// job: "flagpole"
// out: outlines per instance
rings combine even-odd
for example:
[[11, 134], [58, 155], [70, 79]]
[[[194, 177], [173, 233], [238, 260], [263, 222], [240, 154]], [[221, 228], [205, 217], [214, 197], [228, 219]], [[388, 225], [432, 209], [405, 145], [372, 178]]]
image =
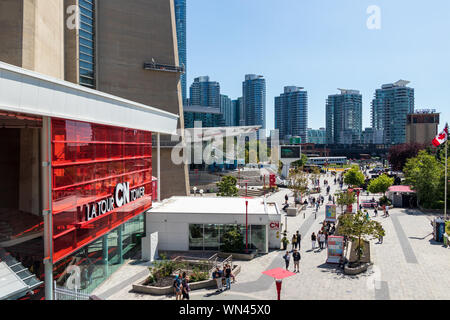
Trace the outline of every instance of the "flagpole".
[[448, 186], [448, 138], [445, 144], [445, 202], [444, 217], [444, 221], [447, 221], [447, 202], [448, 196], [447, 198]]

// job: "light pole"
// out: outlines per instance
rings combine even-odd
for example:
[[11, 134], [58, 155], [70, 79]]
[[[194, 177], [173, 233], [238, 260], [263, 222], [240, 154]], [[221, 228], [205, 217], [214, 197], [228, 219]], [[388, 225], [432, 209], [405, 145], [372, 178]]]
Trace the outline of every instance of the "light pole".
[[248, 200], [245, 201], [246, 207], [246, 253], [248, 253]]
[[194, 186], [193, 188], [194, 194], [195, 197], [196, 195], [197, 187]]
[[202, 188], [199, 192], [202, 197], [204, 192]]

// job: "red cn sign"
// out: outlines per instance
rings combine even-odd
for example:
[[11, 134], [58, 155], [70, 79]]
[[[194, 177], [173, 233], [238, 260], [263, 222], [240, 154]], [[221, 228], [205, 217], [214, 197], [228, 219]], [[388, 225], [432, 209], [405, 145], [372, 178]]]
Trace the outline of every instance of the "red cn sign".
[[269, 226], [270, 230], [279, 230], [280, 228], [280, 222], [274, 221], [272, 222], [270, 222]]

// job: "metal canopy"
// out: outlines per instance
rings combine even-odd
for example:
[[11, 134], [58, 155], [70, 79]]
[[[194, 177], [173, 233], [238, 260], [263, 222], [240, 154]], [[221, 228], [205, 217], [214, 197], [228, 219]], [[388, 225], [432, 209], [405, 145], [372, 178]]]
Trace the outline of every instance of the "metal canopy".
[[28, 292], [40, 286], [43, 282], [38, 279], [25, 267], [2, 248], [0, 248], [0, 300], [6, 300], [17, 299], [23, 296]]

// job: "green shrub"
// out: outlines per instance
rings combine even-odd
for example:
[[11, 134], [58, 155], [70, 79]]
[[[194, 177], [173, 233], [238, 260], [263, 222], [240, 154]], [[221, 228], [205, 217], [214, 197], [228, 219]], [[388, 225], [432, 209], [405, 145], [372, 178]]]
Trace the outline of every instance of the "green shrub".
[[238, 228], [234, 228], [226, 232], [223, 236], [223, 242], [224, 240], [223, 250], [224, 252], [235, 253], [242, 252], [244, 247], [243, 241], [243, 237]]
[[190, 278], [190, 282], [197, 282], [207, 280], [209, 279], [209, 275], [208, 272], [201, 271], [200, 269], [195, 268], [192, 272], [189, 277]]

